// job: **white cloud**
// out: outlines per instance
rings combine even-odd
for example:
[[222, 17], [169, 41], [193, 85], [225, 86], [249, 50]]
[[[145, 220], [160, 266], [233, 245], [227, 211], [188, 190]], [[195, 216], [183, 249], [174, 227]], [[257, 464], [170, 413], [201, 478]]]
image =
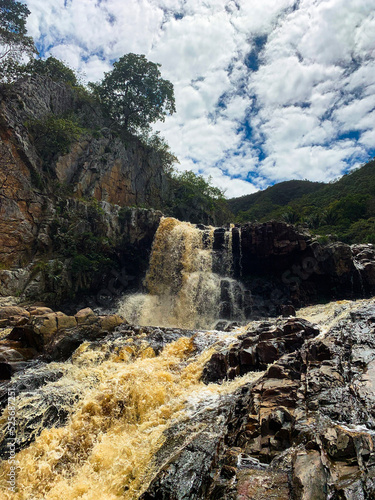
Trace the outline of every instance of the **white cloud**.
[[[116, 0], [25, 0], [31, 11], [28, 23], [30, 33], [46, 53], [60, 58], [85, 74], [88, 81], [99, 80], [105, 71], [110, 70], [112, 62], [128, 52], [144, 53], [148, 59], [161, 63], [163, 77], [172, 81], [175, 87], [177, 113], [156, 127], [162, 132], [181, 163], [180, 168], [189, 168], [207, 175], [211, 174], [216, 185], [227, 188], [230, 196], [244, 194], [271, 182], [294, 178], [308, 178], [312, 180], [327, 180], [336, 177], [352, 165], [374, 153], [375, 147], [375, 12], [373, 2], [364, 0], [260, 0]], [[357, 131], [358, 139], [342, 140], [342, 136], [355, 137], [350, 131]]]
[[225, 68], [230, 62], [235, 50], [234, 29], [231, 25], [226, 11], [207, 16], [189, 15], [180, 20], [172, 19], [165, 24], [160, 39], [150, 52], [150, 57], [158, 60], [162, 65], [167, 75], [173, 77], [176, 84], [185, 83], [208, 74], [212, 71]]
[[366, 129], [374, 125], [374, 120], [371, 125], [371, 118], [373, 121], [373, 113], [369, 113], [375, 109], [375, 94], [373, 95], [367, 96], [360, 99], [355, 99], [347, 105], [335, 111], [335, 116], [337, 120], [342, 125], [341, 129], [345, 131], [354, 129], [357, 130]]
[[[333, 147], [329, 149], [320, 146], [312, 147], [303, 147], [297, 148], [291, 151], [283, 151], [269, 155], [262, 165], [261, 170], [263, 175], [269, 179], [280, 181], [291, 179], [308, 179], [314, 181], [328, 181], [337, 178], [344, 168], [344, 161], [348, 156], [352, 155], [357, 151], [352, 141], [342, 141], [342, 143], [338, 143]], [[324, 164], [324, 169], [321, 168]]]

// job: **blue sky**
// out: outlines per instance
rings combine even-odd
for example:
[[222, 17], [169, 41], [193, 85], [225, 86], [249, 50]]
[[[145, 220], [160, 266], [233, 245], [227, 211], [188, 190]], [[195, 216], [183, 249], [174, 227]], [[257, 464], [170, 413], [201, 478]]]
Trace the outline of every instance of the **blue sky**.
[[350, 169], [360, 165], [375, 155], [375, 0], [78, 0], [25, 0], [31, 12], [28, 22], [29, 33], [33, 36], [41, 53], [58, 57], [82, 73], [87, 81], [98, 81], [116, 59], [129, 52], [145, 54], [148, 59], [162, 64], [162, 75], [174, 84], [177, 112], [157, 126], [181, 162], [177, 167], [212, 177], [214, 184], [226, 190], [227, 196], [241, 196], [284, 180], [303, 179], [318, 181], [331, 181]]

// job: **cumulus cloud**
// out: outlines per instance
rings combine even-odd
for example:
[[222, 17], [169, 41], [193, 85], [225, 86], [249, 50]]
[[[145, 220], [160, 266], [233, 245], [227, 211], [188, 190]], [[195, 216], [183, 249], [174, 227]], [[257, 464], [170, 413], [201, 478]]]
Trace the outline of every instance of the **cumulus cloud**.
[[31, 12], [27, 25], [42, 54], [60, 58], [82, 73], [89, 82], [99, 80], [117, 58], [128, 52], [143, 53], [150, 60], [161, 63], [163, 76], [174, 82], [177, 113], [155, 127], [162, 132], [181, 163], [178, 168], [189, 169], [213, 179], [214, 184], [225, 189], [228, 196], [242, 195], [275, 182], [294, 178], [326, 181], [334, 178], [373, 155], [375, 150], [375, 11], [369, 0], [235, 0], [107, 0], [25, 0]]

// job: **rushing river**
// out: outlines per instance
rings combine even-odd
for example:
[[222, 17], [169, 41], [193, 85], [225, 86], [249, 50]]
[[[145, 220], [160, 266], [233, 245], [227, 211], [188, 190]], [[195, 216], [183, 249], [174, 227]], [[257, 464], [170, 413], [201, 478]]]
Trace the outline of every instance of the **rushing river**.
[[[229, 345], [237, 334], [224, 334], [217, 332], [197, 332], [193, 337], [182, 337], [166, 346], [158, 357], [142, 335], [136, 344], [132, 338], [119, 338], [95, 344], [83, 344], [68, 362], [51, 364], [30, 369], [35, 378], [44, 373], [46, 379], [54, 373], [62, 375], [58, 380], [52, 381], [33, 391], [24, 391], [17, 398], [18, 439], [34, 426], [35, 442], [17, 454], [17, 493], [7, 492], [7, 476], [10, 472], [10, 461], [2, 462], [0, 470], [1, 491], [0, 498], [13, 499], [96, 499], [137, 498], [147, 485], [153, 473], [152, 457], [164, 442], [164, 431], [173, 423], [194, 412], [197, 408], [220, 403], [221, 396], [258, 377], [261, 373], [249, 374], [241, 379], [219, 385], [215, 384], [205, 385], [200, 381], [203, 367], [214, 351], [213, 345]], [[66, 413], [66, 425], [58, 425], [42, 430], [43, 416], [52, 406], [57, 411]], [[6, 432], [8, 414], [6, 410], [0, 421], [3, 432]], [[15, 387], [22, 378], [26, 375], [20, 375], [12, 382]]]
[[[67, 362], [39, 365], [15, 376], [11, 383], [14, 390], [22, 388], [16, 399], [17, 439], [33, 441], [17, 455], [17, 492], [7, 490], [7, 479], [10, 472], [10, 460], [4, 460], [0, 465], [1, 498], [14, 500], [47, 499], [135, 499], [146, 489], [155, 471], [153, 457], [165, 440], [165, 431], [172, 425], [202, 410], [220, 406], [221, 399], [237, 389], [258, 379], [262, 373], [250, 373], [221, 384], [203, 384], [200, 379], [204, 365], [216, 350], [231, 345], [242, 330], [229, 333], [209, 331], [182, 332], [174, 329], [171, 335], [178, 339], [166, 344], [159, 354], [151, 347], [146, 333], [139, 329], [135, 336], [113, 335], [101, 341], [82, 344]], [[350, 310], [367, 301], [342, 301], [322, 306], [315, 306], [301, 310], [300, 314], [328, 329]], [[65, 416], [60, 421], [57, 417], [52, 427], [43, 419], [51, 410]], [[6, 434], [8, 414], [6, 409], [0, 420], [1, 431]], [[43, 383], [32, 390], [27, 389], [28, 381], [42, 379]]]
[[[214, 250], [214, 228], [196, 226], [170, 218], [163, 218], [155, 237], [148, 271], [145, 280], [146, 293], [126, 296], [120, 305], [119, 312], [131, 323], [103, 339], [93, 342], [84, 342], [67, 361], [47, 363], [36, 361], [27, 369], [16, 374], [9, 384], [0, 383], [1, 393], [15, 394], [16, 440], [18, 452], [14, 458], [17, 464], [15, 473], [10, 459], [11, 451], [7, 444], [10, 414], [9, 404], [0, 418], [0, 438], [4, 460], [0, 464], [0, 499], [17, 500], [57, 500], [66, 499], [97, 500], [136, 499], [145, 491], [156, 473], [155, 455], [165, 444], [168, 428], [195, 418], [198, 413], [216, 409], [240, 387], [254, 384], [261, 376], [262, 372], [251, 372], [222, 383], [204, 384], [201, 380], [203, 369], [215, 352], [228, 349], [240, 335], [261, 326], [261, 321], [246, 324], [246, 310], [250, 305], [243, 286], [233, 278], [232, 231], [229, 227], [223, 236], [224, 249]], [[322, 336], [352, 309], [364, 304], [364, 301], [343, 301], [302, 309], [297, 315], [319, 325]], [[243, 325], [230, 333], [215, 331], [213, 326], [221, 319], [237, 321]], [[9, 490], [9, 477], [15, 474], [16, 487], [14, 491]], [[157, 349], [154, 340], [162, 338], [162, 342]]]

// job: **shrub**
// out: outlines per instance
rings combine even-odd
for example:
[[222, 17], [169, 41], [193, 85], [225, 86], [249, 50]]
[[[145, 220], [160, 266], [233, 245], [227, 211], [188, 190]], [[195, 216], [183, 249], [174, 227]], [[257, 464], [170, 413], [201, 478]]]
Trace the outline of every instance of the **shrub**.
[[68, 153], [71, 144], [79, 139], [86, 131], [86, 130], [78, 125], [74, 119], [70, 118], [56, 117], [52, 115], [40, 120], [31, 120], [25, 123], [33, 138], [35, 146], [39, 155], [46, 164], [59, 155]]

